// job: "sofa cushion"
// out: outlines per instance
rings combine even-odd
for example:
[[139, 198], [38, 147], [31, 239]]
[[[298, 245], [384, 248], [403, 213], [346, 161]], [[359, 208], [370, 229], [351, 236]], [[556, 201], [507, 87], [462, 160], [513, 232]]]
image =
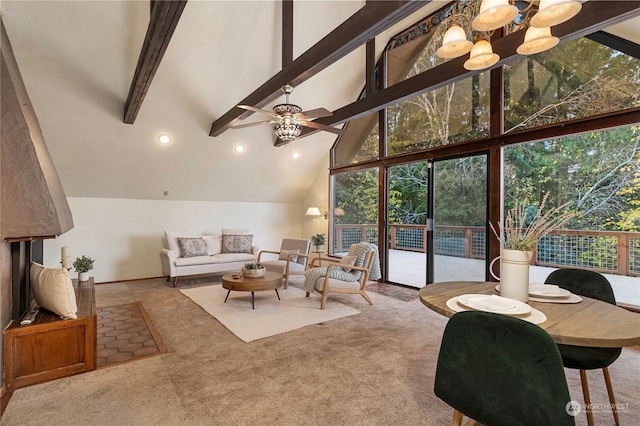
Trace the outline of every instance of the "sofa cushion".
[[204, 256], [208, 255], [206, 245], [204, 239], [201, 237], [193, 238], [177, 237], [180, 248], [183, 257], [187, 258], [189, 257]]
[[292, 256], [289, 260], [288, 257], [291, 254], [299, 254], [299, 250], [295, 249], [297, 250], [281, 250], [279, 256], [278, 260], [288, 260], [291, 262], [297, 262], [298, 256]]
[[214, 235], [212, 236], [203, 236], [203, 238], [207, 248], [207, 254], [211, 256], [221, 253], [221, 235]]
[[252, 253], [252, 234], [245, 235], [223, 234], [222, 237], [222, 249], [221, 253]]
[[240, 229], [226, 228], [222, 228], [222, 235], [250, 235], [251, 231], [247, 229]]
[[246, 253], [223, 253], [213, 256], [213, 257], [218, 259], [219, 263], [243, 262], [255, 262], [256, 258], [255, 255]]
[[77, 307], [75, 294], [68, 270], [65, 268], [48, 268], [40, 264], [33, 262], [30, 269], [31, 287], [36, 302], [41, 308], [46, 309], [58, 315], [64, 319], [77, 319]]
[[202, 265], [207, 264], [218, 264], [220, 260], [217, 256], [212, 256], [204, 255], [206, 256], [185, 257], [177, 258], [175, 261], [175, 266], [179, 267], [180, 266]]

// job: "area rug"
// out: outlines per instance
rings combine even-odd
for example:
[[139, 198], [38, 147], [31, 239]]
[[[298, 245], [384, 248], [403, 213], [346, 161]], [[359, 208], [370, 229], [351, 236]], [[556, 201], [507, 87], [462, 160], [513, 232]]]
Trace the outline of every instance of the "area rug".
[[167, 352], [143, 306], [140, 302], [97, 308], [97, 367], [100, 368], [148, 357]]
[[281, 301], [277, 297], [275, 291], [263, 291], [255, 292], [255, 309], [252, 309], [250, 292], [231, 291], [228, 300], [224, 302], [228, 291], [220, 285], [179, 290], [186, 296], [192, 300], [220, 322], [230, 331], [245, 342], [249, 342], [294, 330], [310, 325], [317, 324], [360, 313], [360, 311], [335, 301], [329, 301], [325, 310], [320, 310], [320, 299], [316, 296], [305, 297], [306, 292], [294, 287], [278, 290]]

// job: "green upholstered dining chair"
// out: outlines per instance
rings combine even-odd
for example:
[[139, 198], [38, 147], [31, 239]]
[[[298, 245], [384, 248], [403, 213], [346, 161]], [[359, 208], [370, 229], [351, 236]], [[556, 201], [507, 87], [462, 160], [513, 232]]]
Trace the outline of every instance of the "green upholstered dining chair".
[[460, 426], [463, 416], [469, 417], [471, 423], [478, 422], [485, 425], [507, 426], [524, 425], [575, 425], [574, 418], [567, 410], [570, 398], [561, 358], [557, 346], [551, 337], [542, 328], [521, 319], [504, 315], [477, 311], [466, 311], [452, 315], [445, 329], [437, 362], [434, 390], [436, 395], [454, 409], [453, 424]]
[[[581, 381], [586, 407], [591, 407], [586, 370], [602, 369], [607, 390], [612, 408], [615, 424], [620, 425], [608, 367], [620, 356], [622, 348], [602, 348], [573, 346], [558, 344], [564, 366], [568, 368], [580, 370]], [[607, 279], [599, 273], [592, 271], [568, 268], [563, 268], [552, 272], [546, 279], [544, 283], [557, 285], [578, 295], [600, 300], [615, 305], [616, 302], [612, 287]], [[590, 426], [594, 424], [592, 410], [586, 408], [587, 421]]]

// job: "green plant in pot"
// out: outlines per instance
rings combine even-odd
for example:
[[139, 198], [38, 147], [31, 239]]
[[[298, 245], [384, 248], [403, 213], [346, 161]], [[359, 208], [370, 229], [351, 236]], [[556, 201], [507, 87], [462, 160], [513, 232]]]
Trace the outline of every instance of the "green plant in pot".
[[264, 266], [259, 263], [245, 263], [244, 267], [242, 268], [242, 272], [243, 276], [248, 277], [260, 277], [264, 276], [266, 270]]
[[73, 265], [74, 269], [78, 272], [78, 281], [87, 281], [89, 278], [89, 271], [93, 269], [95, 260], [96, 259], [83, 255], [74, 260]]
[[324, 248], [325, 240], [325, 234], [317, 234], [310, 237], [312, 244], [316, 247], [316, 251], [318, 252], [322, 252]]

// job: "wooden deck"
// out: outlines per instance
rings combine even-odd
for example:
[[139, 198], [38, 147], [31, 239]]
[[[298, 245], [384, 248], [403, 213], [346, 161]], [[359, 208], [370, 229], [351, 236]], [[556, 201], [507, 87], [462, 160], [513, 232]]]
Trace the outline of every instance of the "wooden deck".
[[[426, 261], [425, 254], [421, 253], [398, 250], [389, 250], [389, 281], [418, 288], [424, 287], [426, 280]], [[435, 282], [450, 281], [485, 281], [484, 266], [484, 260], [435, 255]], [[640, 306], [640, 277], [634, 277], [609, 274], [602, 274], [611, 282], [617, 302], [636, 306]], [[546, 278], [555, 268], [532, 266], [530, 270], [530, 281], [536, 283], [543, 283]]]

